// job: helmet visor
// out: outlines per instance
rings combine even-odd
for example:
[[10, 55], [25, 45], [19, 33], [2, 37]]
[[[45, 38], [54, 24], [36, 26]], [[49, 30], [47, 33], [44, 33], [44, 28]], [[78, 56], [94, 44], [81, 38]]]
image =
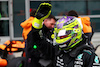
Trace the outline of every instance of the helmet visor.
[[62, 30], [61, 30], [57, 33], [55, 34], [57, 35], [56, 39], [62, 39], [67, 37], [71, 35], [72, 30], [68, 30], [64, 29]]

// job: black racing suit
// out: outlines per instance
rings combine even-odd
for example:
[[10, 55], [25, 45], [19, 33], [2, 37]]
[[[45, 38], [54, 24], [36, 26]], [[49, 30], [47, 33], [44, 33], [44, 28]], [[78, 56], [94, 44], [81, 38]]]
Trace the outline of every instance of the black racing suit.
[[[33, 27], [33, 31], [32, 29], [31, 34], [29, 34], [27, 42], [28, 46], [30, 45], [31, 47], [28, 47], [28, 51], [29, 53], [27, 54], [31, 54], [28, 56], [31, 58], [31, 61], [27, 63], [29, 63], [32, 62], [30, 63], [35, 64], [36, 63], [32, 61], [33, 58], [34, 60], [34, 53], [33, 51], [38, 51], [42, 53], [42, 56], [44, 56], [46, 60], [47, 59], [51, 59], [52, 61], [52, 65], [54, 65], [50, 67], [100, 67], [99, 59], [97, 55], [93, 52], [92, 52], [90, 47], [87, 45], [86, 46], [84, 41], [85, 41], [85, 40], [81, 42], [79, 44], [78, 43], [76, 47], [68, 51], [59, 51], [55, 50], [58, 49], [50, 43], [40, 37], [39, 32], [41, 30], [34, 29]], [[35, 50], [32, 48], [32, 46], [35, 46], [33, 45], [37, 45], [37, 49]], [[35, 67], [34, 65], [32, 66], [32, 65], [28, 67]], [[36, 60], [38, 60], [37, 57]]]
[[[33, 39], [36, 38], [36, 39], [39, 38], [39, 36], [40, 35], [40, 39], [42, 39], [44, 43], [45, 41], [51, 44], [54, 42], [52, 42], [53, 38], [52, 40], [51, 36], [53, 32], [53, 29], [48, 29], [44, 24], [43, 27], [40, 31], [37, 30], [35, 30], [39, 32], [39, 34], [38, 36], [38, 33], [36, 33], [35, 37], [32, 33], [33, 33], [33, 30], [31, 31], [30, 32], [28, 35], [28, 37], [26, 41], [26, 62], [25, 66], [28, 67], [45, 67], [43, 66], [48, 67], [49, 67], [50, 63], [51, 63], [51, 59], [49, 58], [48, 60], [48, 56], [44, 56], [46, 55], [42, 53], [38, 48], [36, 49], [35, 49], [32, 47], [36, 44], [36, 40]], [[37, 45], [37, 47], [38, 47], [38, 46]], [[44, 48], [43, 47], [43, 49], [44, 49]], [[45, 63], [45, 64], [44, 65], [44, 63]]]

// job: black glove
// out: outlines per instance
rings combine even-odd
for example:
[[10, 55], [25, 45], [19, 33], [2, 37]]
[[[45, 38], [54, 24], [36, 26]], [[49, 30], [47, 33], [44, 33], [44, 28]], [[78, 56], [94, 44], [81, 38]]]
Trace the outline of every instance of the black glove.
[[32, 26], [36, 29], [41, 29], [43, 27], [42, 23], [44, 19], [48, 18], [51, 13], [51, 4], [47, 3], [41, 3], [38, 8], [35, 15], [36, 16], [33, 21], [32, 24]]
[[[47, 3], [42, 3], [38, 6], [40, 7], [37, 9], [36, 16], [37, 19], [40, 19], [48, 15], [49, 12], [51, 12], [51, 6], [52, 8], [51, 4]], [[44, 20], [44, 19], [43, 18], [43, 20]]]

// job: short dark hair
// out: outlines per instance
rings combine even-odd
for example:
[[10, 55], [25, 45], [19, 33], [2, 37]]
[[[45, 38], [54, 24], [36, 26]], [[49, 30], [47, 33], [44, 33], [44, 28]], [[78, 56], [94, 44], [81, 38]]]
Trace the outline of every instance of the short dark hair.
[[58, 20], [54, 17], [56, 16], [53, 16], [51, 13], [47, 19], [52, 19], [52, 18], [56, 21]]
[[78, 17], [78, 13], [74, 10], [72, 10], [68, 12], [67, 16], [73, 16]]
[[31, 13], [30, 11], [30, 16], [35, 17], [36, 9], [32, 9]]

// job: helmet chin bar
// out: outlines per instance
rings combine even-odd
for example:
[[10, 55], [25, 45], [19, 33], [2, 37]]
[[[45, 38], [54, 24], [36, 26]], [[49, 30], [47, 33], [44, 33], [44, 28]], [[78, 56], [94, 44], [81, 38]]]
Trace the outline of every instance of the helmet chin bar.
[[63, 48], [67, 46], [66, 44], [62, 44], [64, 45], [59, 45], [60, 48]]

